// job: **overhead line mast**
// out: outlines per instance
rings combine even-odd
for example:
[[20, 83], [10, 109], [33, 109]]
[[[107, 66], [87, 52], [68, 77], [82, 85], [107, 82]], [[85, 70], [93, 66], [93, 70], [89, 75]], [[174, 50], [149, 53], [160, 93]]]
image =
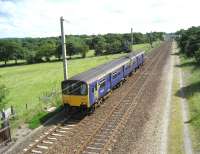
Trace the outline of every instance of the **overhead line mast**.
[[133, 51], [133, 28], [131, 26], [131, 51]]
[[64, 76], [64, 80], [67, 80], [68, 78], [68, 74], [67, 63], [66, 48], [65, 40], [64, 27], [63, 23], [64, 19], [62, 15], [60, 18], [61, 33], [61, 38], [62, 48], [63, 62]]

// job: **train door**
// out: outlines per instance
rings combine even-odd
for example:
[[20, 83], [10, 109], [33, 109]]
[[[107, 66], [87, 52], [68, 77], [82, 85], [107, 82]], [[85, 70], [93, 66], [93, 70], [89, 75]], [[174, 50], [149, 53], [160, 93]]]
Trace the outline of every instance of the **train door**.
[[97, 82], [95, 83], [94, 92], [94, 97], [96, 101], [98, 98], [98, 91], [99, 87]]
[[98, 98], [98, 86], [97, 82], [93, 82], [95, 83], [90, 84], [90, 96], [89, 94], [90, 98], [90, 105], [93, 105]]

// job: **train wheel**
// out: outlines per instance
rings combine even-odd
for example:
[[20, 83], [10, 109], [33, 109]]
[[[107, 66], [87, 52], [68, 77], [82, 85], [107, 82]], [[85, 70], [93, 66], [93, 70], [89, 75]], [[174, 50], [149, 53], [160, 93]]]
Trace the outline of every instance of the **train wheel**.
[[123, 81], [120, 82], [120, 88], [123, 84]]
[[64, 114], [67, 115], [70, 113], [71, 108], [68, 104], [64, 104], [64, 109], [63, 107], [64, 111]]
[[89, 109], [88, 107], [87, 114], [90, 115], [93, 113], [94, 113], [95, 109], [95, 105], [92, 105]]

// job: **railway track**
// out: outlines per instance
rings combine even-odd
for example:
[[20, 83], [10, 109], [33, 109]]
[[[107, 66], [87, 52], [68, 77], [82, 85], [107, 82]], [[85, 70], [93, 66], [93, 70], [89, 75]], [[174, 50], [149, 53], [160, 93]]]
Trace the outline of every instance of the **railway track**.
[[116, 141], [115, 136], [124, 128], [127, 121], [129, 119], [132, 112], [137, 104], [136, 101], [137, 100], [144, 89], [146, 84], [149, 80], [148, 76], [152, 75], [152, 73], [147, 73], [147, 71], [151, 70], [151, 72], [155, 72], [154, 71], [157, 67], [165, 54], [164, 54], [160, 52], [154, 59], [151, 63], [142, 74], [142, 78], [138, 79], [138, 83], [139, 81], [141, 85], [141, 87], [137, 94], [133, 93], [132, 92], [130, 88], [127, 95], [114, 110], [105, 123], [100, 126], [88, 140], [88, 141], [84, 143], [76, 153], [90, 154], [93, 153], [93, 154], [98, 153], [105, 153], [110, 152], [108, 151], [112, 149], [112, 144]]
[[[59, 124], [50, 128], [50, 129], [43, 133], [42, 135], [26, 148], [24, 149], [23, 153], [55, 153], [56, 147], [59, 143], [68, 138], [68, 142], [71, 139], [76, 137], [79, 138], [81, 144], [75, 146], [70, 148], [74, 149], [73, 153], [103, 153], [112, 148], [112, 144], [115, 142], [115, 138], [120, 131], [125, 125], [131, 113], [136, 105], [136, 100], [144, 88], [150, 74], [153, 68], [154, 70], [159, 63], [159, 60], [163, 53], [162, 52], [158, 52], [155, 57], [149, 60], [148, 65], [133, 84], [132, 86], [129, 86], [124, 97], [121, 97], [120, 99], [113, 107], [106, 116], [95, 119], [91, 119], [92, 115], [81, 120], [76, 120], [70, 116], [65, 119]], [[131, 91], [133, 86], [142, 86], [137, 94], [132, 92]], [[84, 134], [84, 130], [87, 125], [91, 125], [89, 132]], [[69, 149], [65, 153], [72, 153]], [[63, 151], [58, 153], [64, 153]]]

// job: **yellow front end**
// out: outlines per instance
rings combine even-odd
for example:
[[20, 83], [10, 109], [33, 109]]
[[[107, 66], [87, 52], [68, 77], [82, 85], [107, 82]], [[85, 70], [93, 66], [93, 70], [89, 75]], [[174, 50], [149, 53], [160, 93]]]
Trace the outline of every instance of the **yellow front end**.
[[84, 96], [76, 95], [65, 95], [61, 96], [63, 97], [63, 103], [66, 104], [71, 105], [69, 106], [74, 106], [79, 107], [83, 105], [89, 107], [89, 103], [87, 102], [89, 102], [88, 95]]

